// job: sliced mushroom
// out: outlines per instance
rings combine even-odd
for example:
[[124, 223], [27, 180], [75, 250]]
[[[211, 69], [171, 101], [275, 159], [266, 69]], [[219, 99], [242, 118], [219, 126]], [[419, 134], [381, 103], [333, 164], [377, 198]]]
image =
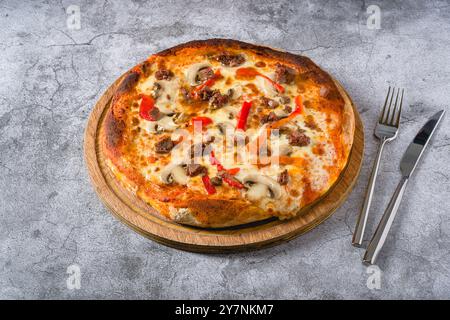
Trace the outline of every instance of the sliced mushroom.
[[157, 122], [159, 127], [163, 129], [165, 131], [172, 131], [178, 128], [178, 126], [174, 121], [173, 117], [168, 116], [164, 116], [159, 120]]
[[211, 67], [211, 64], [207, 62], [202, 62], [191, 65], [185, 72], [185, 75], [188, 82], [190, 86], [195, 86], [198, 84], [196, 80], [198, 71], [202, 69], [207, 67]]
[[280, 184], [272, 178], [266, 176], [255, 174], [251, 174], [243, 177], [243, 182], [248, 188], [246, 195], [252, 201], [256, 201], [266, 197], [271, 197], [269, 198], [277, 199], [281, 197], [282, 191]]
[[142, 129], [150, 133], [156, 133], [158, 129], [158, 123], [155, 121], [145, 121], [141, 123], [140, 126]]
[[181, 185], [186, 185], [188, 181], [189, 178], [186, 173], [185, 170], [181, 164], [169, 164], [161, 170], [160, 177], [161, 181], [166, 184], [170, 184], [174, 182], [175, 182]]
[[250, 201], [257, 201], [268, 196], [269, 193], [270, 195], [268, 186], [264, 184], [256, 183], [249, 187], [247, 191], [246, 196]]
[[189, 115], [187, 113], [181, 112], [179, 113], [175, 113], [172, 118], [175, 124], [180, 124], [187, 121], [189, 119]]

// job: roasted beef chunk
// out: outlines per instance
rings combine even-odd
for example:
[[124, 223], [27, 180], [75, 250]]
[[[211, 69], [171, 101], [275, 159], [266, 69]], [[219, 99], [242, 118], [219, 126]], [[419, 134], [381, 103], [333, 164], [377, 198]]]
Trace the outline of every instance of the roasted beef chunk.
[[280, 101], [282, 104], [286, 104], [290, 103], [291, 99], [289, 96], [280, 96]]
[[183, 87], [181, 89], [180, 87], [180, 92], [185, 101], [190, 101], [192, 98], [191, 93], [187, 88]]
[[170, 152], [175, 145], [173, 141], [172, 141], [170, 137], [166, 137], [162, 139], [155, 144], [156, 153], [162, 154], [166, 154]]
[[287, 104], [284, 108], [284, 112], [288, 113], [289, 115], [292, 111], [292, 107], [288, 105]]
[[265, 123], [277, 121], [279, 119], [277, 115], [273, 112], [271, 112], [267, 115], [262, 116], [260, 120], [261, 124], [265, 124]]
[[150, 109], [148, 113], [151, 118], [155, 120], [158, 120], [159, 119], [161, 114], [160, 115], [160, 110], [156, 107], [152, 107], [154, 108]]
[[261, 97], [260, 100], [261, 105], [267, 108], [273, 109], [277, 107], [278, 107], [279, 103], [276, 101], [272, 99], [265, 97]]
[[215, 137], [213, 136], [206, 141], [206, 143], [199, 143], [191, 145], [190, 150], [190, 156], [192, 159], [196, 157], [200, 157], [204, 155], [210, 154], [212, 149], [210, 145], [213, 141], [214, 143]]
[[215, 186], [221, 186], [223, 182], [221, 177], [217, 176], [214, 177], [210, 179], [212, 184]]
[[289, 175], [287, 170], [286, 169], [280, 173], [277, 180], [280, 185], [286, 185], [289, 181]]
[[198, 157], [202, 157], [203, 155], [204, 149], [206, 148], [206, 144], [202, 143], [199, 143], [191, 145], [190, 150], [190, 156], [192, 159]]
[[214, 142], [216, 138], [215, 136], [209, 136], [206, 141], [206, 144], [210, 144]]
[[158, 80], [169, 80], [173, 77], [173, 73], [169, 70], [163, 69], [161, 69], [157, 71], [156, 70], [155, 77]]
[[286, 66], [279, 63], [276, 64], [275, 77], [275, 81], [279, 83], [285, 84], [289, 84], [294, 80], [295, 76], [295, 71], [292, 69]]
[[207, 174], [207, 168], [204, 166], [197, 164], [188, 164], [186, 167], [186, 174], [191, 177], [195, 177], [194, 176]]
[[197, 83], [201, 83], [213, 77], [214, 76], [214, 72], [211, 67], [206, 67], [199, 70], [196, 77], [196, 81]]
[[210, 88], [206, 86], [207, 87], [202, 88], [198, 93], [198, 97], [203, 101], [207, 101], [213, 96], [214, 92], [214, 91], [210, 89]]
[[319, 129], [316, 122], [315, 122], [313, 117], [311, 116], [307, 116], [305, 120], [305, 125], [306, 127], [311, 129], [313, 130], [317, 130]]
[[305, 133], [301, 130], [294, 130], [296, 131], [292, 131], [289, 136], [289, 141], [290, 145], [294, 146], [298, 146], [302, 147], [303, 146], [307, 146], [310, 142], [310, 138], [304, 134]]
[[230, 97], [227, 93], [227, 95], [222, 95], [219, 90], [214, 90], [212, 96], [210, 97], [210, 101], [212, 109], [217, 109], [222, 107], [226, 104], [228, 103]]
[[216, 60], [220, 62], [221, 62], [222, 65], [230, 67], [236, 67], [244, 63], [245, 59], [243, 55], [237, 54], [231, 54], [227, 52], [224, 52], [216, 56]]

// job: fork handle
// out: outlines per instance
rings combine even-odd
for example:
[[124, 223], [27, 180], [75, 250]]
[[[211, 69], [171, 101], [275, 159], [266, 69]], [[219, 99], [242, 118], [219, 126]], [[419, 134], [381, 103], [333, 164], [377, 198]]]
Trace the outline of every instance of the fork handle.
[[375, 264], [377, 257], [383, 246], [394, 219], [396, 215], [400, 205], [409, 178], [404, 176], [399, 183], [391, 199], [371, 240], [363, 258], [363, 262], [371, 264]]
[[387, 139], [383, 137], [379, 146], [375, 161], [373, 166], [365, 196], [364, 203], [357, 222], [353, 236], [352, 243], [355, 247], [360, 247], [362, 243], [367, 222], [368, 215], [373, 196], [381, 158], [384, 147]]

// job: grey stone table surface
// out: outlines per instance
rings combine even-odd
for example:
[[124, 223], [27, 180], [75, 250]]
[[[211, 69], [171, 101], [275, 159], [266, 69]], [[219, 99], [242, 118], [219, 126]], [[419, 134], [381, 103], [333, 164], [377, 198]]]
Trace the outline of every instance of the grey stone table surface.
[[[298, 2], [282, 0], [270, 1], [96, 1], [63, 0], [59, 1], [0, 1], [0, 298], [69, 298], [149, 298], [158, 299], [181, 298], [197, 299], [219, 298], [311, 298], [316, 299], [349, 298], [450, 298], [450, 115], [445, 118], [412, 181], [376, 269], [361, 265], [363, 250], [351, 247], [351, 236], [377, 146], [372, 133], [388, 84], [406, 87], [406, 104], [399, 138], [387, 147], [374, 202], [374, 210], [369, 222], [369, 235], [373, 230], [400, 176], [398, 163], [408, 143], [427, 118], [440, 109], [448, 108], [450, 97], [450, 3], [445, 1], [312, 1]], [[82, 153], [83, 134], [89, 113], [102, 92], [122, 73], [154, 52], [188, 40], [214, 37], [232, 38], [274, 46], [311, 57], [340, 80], [352, 96], [364, 121], [366, 142], [365, 159], [360, 178], [348, 199], [331, 218], [307, 234], [282, 245], [250, 253], [205, 255], [185, 252], [165, 247], [140, 236], [111, 216], [97, 197], [89, 181]], [[67, 285], [68, 266], [79, 266], [81, 274], [79, 290]], [[379, 6], [380, 21], [373, 10], [372, 4]], [[77, 7], [79, 11], [80, 29], [77, 24]]]

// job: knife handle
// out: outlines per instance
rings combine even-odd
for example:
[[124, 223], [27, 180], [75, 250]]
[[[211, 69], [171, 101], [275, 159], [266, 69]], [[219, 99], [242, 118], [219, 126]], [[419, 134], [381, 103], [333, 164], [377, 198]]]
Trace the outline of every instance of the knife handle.
[[380, 143], [376, 157], [367, 187], [363, 206], [358, 218], [352, 240], [352, 246], [360, 247], [362, 243], [367, 222], [369, 212], [375, 188], [376, 182], [377, 177], [382, 155], [384, 146], [387, 141], [385, 138]]
[[390, 201], [372, 238], [364, 255], [363, 262], [370, 264], [375, 264], [377, 257], [383, 246], [387, 237], [389, 231], [399, 208], [402, 198], [408, 182], [409, 178], [404, 176], [400, 181]]

